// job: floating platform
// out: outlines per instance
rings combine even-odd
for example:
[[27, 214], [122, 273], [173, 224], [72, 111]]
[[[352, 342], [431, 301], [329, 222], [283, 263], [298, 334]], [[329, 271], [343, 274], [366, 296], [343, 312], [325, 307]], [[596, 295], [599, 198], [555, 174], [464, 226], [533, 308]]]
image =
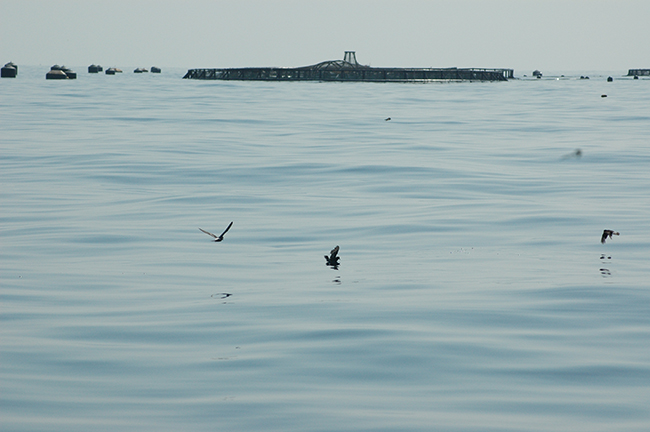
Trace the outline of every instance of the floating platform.
[[514, 78], [514, 69], [444, 68], [388, 68], [372, 67], [359, 64], [354, 51], [346, 51], [343, 60], [324, 61], [315, 65], [293, 68], [257, 67], [216, 69], [189, 69], [183, 79], [220, 80], [275, 81], [351, 81], [374, 82], [416, 82], [439, 81], [505, 81]]
[[629, 69], [627, 76], [650, 76], [650, 69]]

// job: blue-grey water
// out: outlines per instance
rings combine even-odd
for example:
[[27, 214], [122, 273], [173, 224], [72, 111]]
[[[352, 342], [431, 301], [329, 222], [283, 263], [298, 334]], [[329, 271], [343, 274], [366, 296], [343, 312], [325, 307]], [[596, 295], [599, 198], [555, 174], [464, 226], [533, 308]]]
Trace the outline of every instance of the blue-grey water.
[[[607, 81], [607, 74], [490, 83], [402, 84], [297, 82], [291, 83], [197, 81], [180, 79], [185, 71], [163, 69], [163, 74], [90, 75], [77, 66], [78, 80], [45, 81], [46, 67], [19, 66], [18, 79], [0, 79], [0, 430], [7, 431], [648, 431], [650, 426], [650, 79]], [[339, 244], [340, 268], [328, 268], [323, 255]], [[223, 242], [216, 243], [197, 228], [219, 233], [234, 221]], [[621, 232], [603, 245], [599, 240], [604, 228]]]

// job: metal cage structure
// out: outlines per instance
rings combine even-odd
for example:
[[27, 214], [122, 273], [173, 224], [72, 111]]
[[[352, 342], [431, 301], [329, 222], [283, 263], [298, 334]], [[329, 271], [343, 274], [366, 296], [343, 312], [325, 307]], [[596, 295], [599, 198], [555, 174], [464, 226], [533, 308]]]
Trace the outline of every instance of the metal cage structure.
[[460, 68], [392, 68], [372, 67], [358, 64], [355, 51], [346, 51], [343, 60], [334, 60], [324, 61], [313, 65], [294, 68], [258, 67], [211, 69], [190, 69], [183, 78], [188, 79], [213, 80], [275, 81], [350, 81], [373, 82], [415, 82], [438, 81], [505, 81], [514, 78], [514, 69]]

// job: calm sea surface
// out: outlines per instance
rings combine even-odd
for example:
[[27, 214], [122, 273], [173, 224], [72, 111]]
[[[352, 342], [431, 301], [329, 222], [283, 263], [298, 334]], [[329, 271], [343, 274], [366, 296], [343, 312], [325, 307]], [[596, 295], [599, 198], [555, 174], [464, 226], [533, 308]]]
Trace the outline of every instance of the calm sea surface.
[[[430, 83], [426, 84], [221, 82], [181, 80], [185, 70], [165, 70], [160, 74], [90, 75], [77, 66], [78, 80], [45, 81], [46, 67], [19, 67], [18, 79], [0, 79], [0, 429], [7, 431], [650, 431], [650, 79], [605, 81], [610, 73], [496, 83]], [[339, 269], [328, 267], [323, 255], [339, 244]], [[219, 234], [234, 220], [222, 243], [216, 243], [198, 227]], [[602, 229], [621, 232], [601, 245]]]

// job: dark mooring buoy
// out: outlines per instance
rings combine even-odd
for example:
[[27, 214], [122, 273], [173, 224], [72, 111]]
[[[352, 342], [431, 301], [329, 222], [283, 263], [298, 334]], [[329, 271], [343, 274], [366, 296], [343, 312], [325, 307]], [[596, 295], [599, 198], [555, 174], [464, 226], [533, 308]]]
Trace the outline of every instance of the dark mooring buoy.
[[46, 75], [46, 79], [68, 79], [68, 77], [66, 73], [60, 69], [51, 69]]
[[66, 75], [69, 79], [76, 79], [77, 77], [77, 73], [74, 71], [64, 66], [63, 68], [62, 66], [62, 70]]
[[90, 64], [92, 65], [88, 66], [88, 73], [98, 73], [102, 71], [103, 71], [103, 69], [101, 65]]
[[70, 69], [65, 66], [60, 66], [56, 64], [52, 66], [50, 71], [46, 75], [46, 79], [77, 79], [77, 73]]
[[607, 79], [607, 82], [613, 82], [613, 77], [609, 76]]
[[17, 76], [18, 68], [13, 62], [10, 62], [6, 64], [1, 69], [0, 76], [3, 78], [14, 78]]
[[161, 69], [158, 67], [152, 66], [150, 69], [151, 72], [154, 73], [161, 73]]

